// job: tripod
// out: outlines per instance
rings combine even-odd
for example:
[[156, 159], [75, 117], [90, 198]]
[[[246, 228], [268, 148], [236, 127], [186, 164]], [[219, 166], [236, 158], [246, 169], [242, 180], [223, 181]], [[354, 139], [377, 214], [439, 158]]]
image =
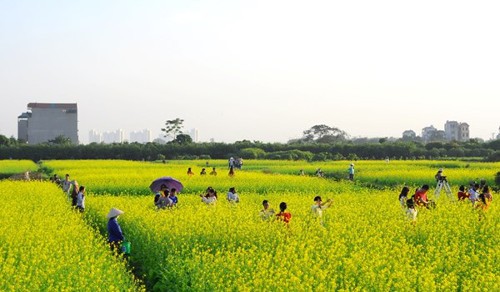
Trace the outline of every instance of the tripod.
[[439, 197], [440, 193], [443, 188], [450, 199], [452, 198], [451, 193], [452, 195], [451, 189], [446, 179], [442, 179], [438, 180], [435, 192], [436, 197], [436, 201]]

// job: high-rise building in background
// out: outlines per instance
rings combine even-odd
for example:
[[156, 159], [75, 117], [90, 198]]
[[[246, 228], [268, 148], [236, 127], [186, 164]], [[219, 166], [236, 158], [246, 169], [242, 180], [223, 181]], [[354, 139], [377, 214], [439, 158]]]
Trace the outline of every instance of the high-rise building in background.
[[423, 128], [422, 131], [422, 138], [425, 142], [430, 141], [437, 131], [437, 129], [433, 126], [431, 124], [431, 126]]
[[191, 137], [193, 142], [198, 142], [198, 129], [194, 128], [190, 130], [185, 134], [187, 134]]
[[412, 140], [416, 138], [416, 133], [412, 130], [407, 130], [405, 131], [404, 131], [402, 135], [403, 139], [410, 140]]
[[469, 139], [469, 125], [466, 123], [460, 123], [456, 121], [447, 121], [444, 126], [445, 138], [448, 141], [458, 141], [462, 142], [470, 140]]
[[141, 131], [131, 132], [130, 133], [130, 142], [144, 143], [148, 143], [152, 141], [152, 135], [151, 130], [145, 129]]
[[18, 116], [18, 139], [25, 141], [29, 144], [37, 144], [47, 142], [61, 136], [70, 139], [73, 144], [78, 144], [78, 134], [77, 103], [29, 103], [27, 106], [28, 111]]
[[89, 133], [89, 143], [99, 143], [103, 142], [102, 135], [101, 133], [96, 131], [97, 130], [90, 130]]
[[106, 132], [102, 133], [102, 142], [107, 143], [105, 144], [118, 143], [122, 143], [125, 141], [124, 138], [125, 137], [124, 132], [122, 129], [118, 129], [118, 130], [111, 132]]

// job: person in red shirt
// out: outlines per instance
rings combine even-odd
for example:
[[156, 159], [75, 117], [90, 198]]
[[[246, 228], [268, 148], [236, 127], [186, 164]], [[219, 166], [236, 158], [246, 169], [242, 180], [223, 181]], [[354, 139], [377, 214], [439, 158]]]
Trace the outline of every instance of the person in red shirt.
[[287, 206], [286, 202], [281, 202], [279, 206], [280, 210], [281, 211], [277, 214], [276, 215], [277, 220], [283, 221], [283, 222], [287, 224], [290, 222], [291, 218], [291, 213], [287, 212], [286, 213]]
[[427, 196], [427, 192], [429, 189], [429, 185], [424, 185], [419, 189], [417, 190], [414, 196], [415, 203], [419, 206], [423, 206], [427, 207], [429, 203]]
[[465, 191], [465, 187], [466, 186], [462, 185], [459, 187], [459, 191], [457, 195], [458, 196], [458, 200], [460, 201], [464, 201], [464, 200], [469, 198], [469, 194]]

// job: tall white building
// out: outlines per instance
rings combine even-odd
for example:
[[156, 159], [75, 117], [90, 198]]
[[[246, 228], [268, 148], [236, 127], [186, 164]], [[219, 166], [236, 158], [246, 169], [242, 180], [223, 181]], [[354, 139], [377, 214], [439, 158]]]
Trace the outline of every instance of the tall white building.
[[97, 130], [90, 130], [89, 133], [89, 143], [101, 143], [103, 141], [101, 133], [96, 131]]
[[151, 142], [152, 138], [152, 135], [151, 130], [145, 129], [141, 131], [130, 132], [130, 137], [129, 141], [132, 142], [143, 143], [147, 143]]
[[186, 133], [186, 134], [190, 136], [192, 138], [193, 142], [198, 142], [198, 129], [194, 128], [190, 130]]
[[102, 141], [109, 144], [112, 143], [123, 143], [124, 141], [124, 132], [122, 129], [118, 129], [118, 130], [111, 132], [106, 132], [102, 133]]
[[469, 139], [469, 125], [466, 123], [460, 123], [456, 121], [446, 121], [444, 128], [445, 135], [445, 139], [448, 141], [458, 141], [462, 142], [470, 140]]

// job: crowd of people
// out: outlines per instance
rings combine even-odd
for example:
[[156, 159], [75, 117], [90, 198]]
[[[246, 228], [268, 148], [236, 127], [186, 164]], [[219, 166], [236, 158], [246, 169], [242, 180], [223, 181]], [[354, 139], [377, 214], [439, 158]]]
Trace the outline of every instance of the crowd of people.
[[[437, 204], [428, 198], [427, 194], [430, 188], [428, 184], [425, 184], [415, 190], [410, 197], [410, 187], [404, 186], [399, 195], [399, 203], [405, 211], [407, 217], [415, 224], [419, 208], [434, 209]], [[469, 201], [473, 207], [486, 211], [489, 207], [493, 199], [490, 189], [485, 180], [481, 180], [480, 184], [472, 180], [468, 189], [462, 184], [459, 188], [457, 198], [459, 202]], [[85, 212], [85, 186], [80, 186], [76, 180], [71, 180], [68, 173], [63, 181], [55, 174], [50, 180], [60, 186], [75, 209], [81, 212]], [[125, 238], [116, 218], [125, 212], [112, 207], [107, 216], [108, 222], [107, 226], [108, 234], [108, 240], [111, 250], [126, 254], [127, 250], [123, 245]], [[259, 213], [259, 217], [264, 221], [278, 221], [288, 225], [291, 221], [292, 215], [287, 209], [287, 203], [282, 201], [279, 205], [279, 212], [275, 212], [267, 199], [262, 201], [262, 208]], [[162, 184], [159, 191], [154, 194], [154, 205], [158, 210], [176, 208], [178, 203], [178, 190], [174, 188], [168, 188], [166, 184]], [[324, 202], [320, 196], [315, 196], [311, 208], [311, 214], [318, 219], [320, 225], [324, 225], [323, 212], [332, 205], [333, 200], [328, 199]], [[207, 205], [215, 205], [218, 199], [217, 192], [213, 187], [208, 187], [200, 197], [202, 202]], [[226, 201], [235, 205], [240, 203], [240, 197], [235, 187], [229, 187], [226, 196]], [[436, 182], [446, 180], [441, 168], [435, 175]], [[354, 164], [351, 164], [348, 170], [350, 180], [354, 180]], [[213, 167], [210, 175], [217, 175], [216, 167]], [[206, 168], [202, 168], [200, 175], [207, 175]], [[323, 176], [321, 169], [317, 169], [316, 175]], [[230, 173], [234, 171], [234, 165], [229, 165]], [[188, 175], [194, 175], [192, 169], [188, 168]], [[300, 170], [299, 174], [304, 175], [304, 171]]]
[[[60, 187], [66, 195], [72, 206], [79, 212], [83, 213], [85, 210], [86, 187], [82, 185], [79, 185], [76, 180], [71, 180], [69, 174], [66, 174], [64, 180], [60, 179], [56, 173], [49, 179], [54, 183]], [[117, 220], [118, 216], [124, 213], [123, 211], [112, 207], [107, 216], [108, 221], [107, 226], [108, 236], [108, 240], [111, 250], [119, 253], [128, 254], [130, 251], [130, 243], [126, 242], [121, 228]], [[169, 197], [169, 203], [164, 205], [167, 206], [168, 204], [171, 206], [177, 204], [177, 199], [175, 195], [175, 189], [172, 190], [175, 198]], [[155, 205], [157, 200], [155, 196]]]
[[[425, 184], [416, 189], [413, 195], [409, 197], [410, 190], [408, 186], [403, 187], [399, 195], [399, 201], [402, 208], [406, 208], [406, 212], [409, 219], [415, 222], [418, 212], [418, 207], [423, 207], [428, 209], [432, 209], [436, 207], [436, 203], [433, 201], [428, 199], [427, 194], [430, 185]], [[485, 211], [488, 209], [493, 199], [490, 189], [485, 180], [481, 180], [480, 184], [472, 180], [469, 184], [469, 188], [466, 192], [466, 186], [461, 185], [457, 193], [457, 198], [458, 202], [469, 201], [473, 208], [479, 209]], [[443, 170], [441, 167], [435, 175], [435, 179], [438, 183], [440, 182], [447, 181], [446, 176], [443, 175]]]
[[56, 173], [49, 179], [55, 184], [62, 188], [63, 192], [67, 195], [67, 198], [71, 201], [71, 205], [80, 212], [84, 212], [85, 208], [85, 186], [80, 186], [76, 180], [71, 180], [69, 174], [66, 174], [64, 180], [60, 179]]
[[[195, 174], [192, 169], [191, 167], [188, 167], [186, 174], [190, 177], [194, 176]], [[212, 169], [209, 174], [209, 175], [213, 176], [217, 176], [218, 174], [216, 168], [217, 167], [212, 167]], [[228, 174], [230, 176], [234, 176], [235, 174], [235, 168], [230, 166]], [[204, 176], [207, 175], [207, 171], [206, 168], [202, 168], [200, 172], [200, 176]]]

